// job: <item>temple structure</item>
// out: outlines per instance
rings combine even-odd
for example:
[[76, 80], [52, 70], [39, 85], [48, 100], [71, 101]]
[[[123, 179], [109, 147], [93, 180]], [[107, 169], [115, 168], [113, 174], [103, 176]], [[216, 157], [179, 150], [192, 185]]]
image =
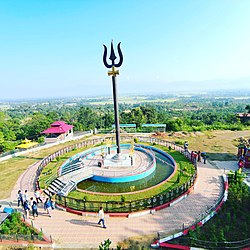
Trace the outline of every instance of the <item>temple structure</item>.
[[37, 142], [32, 142], [32, 141], [25, 138], [26, 139], [22, 140], [22, 143], [15, 147], [18, 149], [28, 149], [34, 147], [35, 145], [39, 145], [38, 144]]
[[66, 124], [64, 121], [57, 121], [53, 123], [52, 123], [50, 128], [47, 129], [40, 133], [46, 135], [45, 140], [46, 143], [59, 141], [68, 139], [73, 137], [73, 126], [71, 125]]

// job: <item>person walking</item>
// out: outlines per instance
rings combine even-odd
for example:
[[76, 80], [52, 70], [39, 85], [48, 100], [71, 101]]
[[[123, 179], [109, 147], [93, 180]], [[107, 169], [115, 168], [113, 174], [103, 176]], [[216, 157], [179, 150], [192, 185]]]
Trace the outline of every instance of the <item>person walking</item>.
[[102, 221], [102, 223], [103, 228], [106, 228], [104, 220], [104, 211], [102, 207], [100, 207], [100, 209], [98, 213], [98, 217], [99, 219], [98, 224], [100, 225]]
[[39, 200], [42, 204], [41, 194], [39, 190], [37, 188], [34, 194], [35, 198], [36, 198], [36, 202], [39, 203]]
[[23, 208], [24, 206], [24, 211], [27, 219], [29, 219], [29, 210], [30, 210], [28, 201], [26, 201], [28, 200], [24, 201], [24, 205]]
[[29, 198], [28, 191], [26, 189], [25, 192], [23, 196], [23, 200], [29, 202]]
[[204, 164], [206, 164], [207, 156], [205, 152], [203, 156]]
[[20, 202], [22, 206], [24, 206], [23, 195], [20, 189], [17, 194], [18, 208], [20, 206]]
[[51, 204], [52, 211], [54, 209], [55, 209], [56, 195], [55, 193], [52, 193], [50, 198]]
[[50, 218], [51, 216], [51, 202], [49, 198], [46, 198], [46, 200], [44, 204], [44, 209], [47, 213], [49, 216]]
[[201, 151], [198, 151], [198, 162], [201, 162]]
[[187, 152], [188, 150], [188, 143], [189, 142], [185, 141], [184, 146], [184, 151]]
[[35, 219], [35, 214], [37, 218], [38, 216], [38, 212], [37, 203], [34, 199], [33, 201], [33, 197], [30, 198], [31, 203], [31, 207], [32, 211], [33, 219]]

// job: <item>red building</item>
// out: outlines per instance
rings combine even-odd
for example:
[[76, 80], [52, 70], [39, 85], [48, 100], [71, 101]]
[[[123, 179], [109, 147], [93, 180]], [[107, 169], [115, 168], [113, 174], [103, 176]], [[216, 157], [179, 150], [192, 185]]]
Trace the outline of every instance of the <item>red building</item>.
[[64, 121], [57, 121], [53, 123], [52, 123], [50, 128], [47, 129], [40, 133], [46, 135], [45, 142], [54, 142], [68, 139], [73, 137], [73, 126], [71, 125], [66, 124]]

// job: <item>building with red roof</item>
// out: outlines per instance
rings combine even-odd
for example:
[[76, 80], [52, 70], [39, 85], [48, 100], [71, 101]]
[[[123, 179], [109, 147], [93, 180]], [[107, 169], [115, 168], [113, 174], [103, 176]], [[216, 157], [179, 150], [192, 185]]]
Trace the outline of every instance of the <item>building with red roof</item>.
[[45, 134], [46, 135], [45, 142], [54, 142], [68, 139], [73, 137], [73, 126], [71, 125], [66, 124], [64, 121], [57, 121], [53, 123], [52, 123], [50, 128], [47, 129], [41, 132], [41, 134]]

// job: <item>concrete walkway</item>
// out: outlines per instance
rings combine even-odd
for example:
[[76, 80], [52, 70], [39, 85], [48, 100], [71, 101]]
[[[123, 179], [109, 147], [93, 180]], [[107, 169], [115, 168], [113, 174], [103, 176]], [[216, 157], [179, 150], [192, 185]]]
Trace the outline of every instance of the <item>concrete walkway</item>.
[[[98, 248], [100, 243], [109, 238], [112, 242], [114, 248], [118, 242], [130, 237], [142, 235], [152, 235], [156, 236], [156, 232], [163, 231], [170, 234], [181, 229], [183, 225], [187, 226], [192, 224], [206, 212], [208, 208], [212, 206], [218, 199], [222, 193], [223, 188], [222, 181], [220, 177], [223, 171], [212, 164], [209, 163], [205, 164], [199, 163], [198, 168], [198, 179], [195, 190], [187, 198], [172, 206], [154, 213], [134, 218], [105, 218], [107, 229], [104, 229], [97, 225], [97, 216], [85, 217], [61, 211], [57, 209], [53, 210], [51, 219], [44, 211], [42, 205], [39, 205], [39, 217], [33, 221], [34, 227], [41, 228], [46, 235], [51, 235], [55, 243], [55, 247], [72, 248]], [[16, 200], [16, 194], [19, 188], [23, 190], [28, 189], [31, 197], [33, 194], [33, 184], [34, 173], [38, 165], [34, 164], [23, 174], [20, 177], [11, 194], [11, 201]], [[16, 206], [16, 202], [13, 202], [14, 206]]]

